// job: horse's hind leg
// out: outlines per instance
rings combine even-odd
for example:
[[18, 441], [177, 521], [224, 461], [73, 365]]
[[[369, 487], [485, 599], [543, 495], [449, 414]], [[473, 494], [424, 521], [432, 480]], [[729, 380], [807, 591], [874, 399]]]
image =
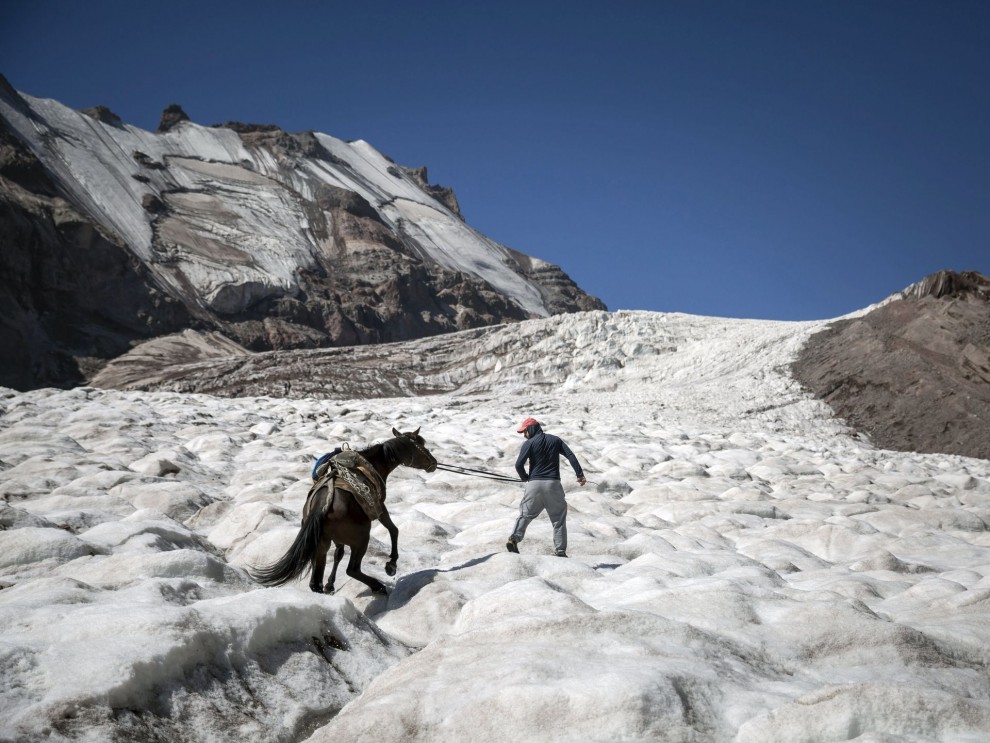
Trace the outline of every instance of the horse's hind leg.
[[391, 541], [391, 553], [385, 567], [386, 572], [390, 577], [396, 574], [396, 566], [398, 558], [398, 530], [391, 518], [387, 508], [383, 508], [383, 512], [379, 519], [380, 523], [386, 528], [389, 533]]
[[332, 531], [329, 519], [324, 519], [323, 529], [320, 540], [312, 560], [312, 572], [309, 583], [309, 587], [314, 592], [323, 593], [324, 591], [322, 583], [326, 565], [326, 555], [333, 543], [332, 538]]
[[344, 553], [344, 545], [337, 545], [334, 553], [334, 557], [330, 575], [324, 589], [324, 593], [329, 594], [333, 594], [335, 591], [334, 585], [335, 583], [337, 570]]
[[386, 587], [379, 581], [372, 577], [365, 574], [361, 571], [361, 563], [366, 552], [368, 545], [370, 533], [370, 523], [369, 526], [369, 534], [364, 535], [363, 539], [358, 544], [351, 547], [350, 555], [348, 565], [346, 571], [347, 575], [366, 584], [374, 594], [387, 594]]

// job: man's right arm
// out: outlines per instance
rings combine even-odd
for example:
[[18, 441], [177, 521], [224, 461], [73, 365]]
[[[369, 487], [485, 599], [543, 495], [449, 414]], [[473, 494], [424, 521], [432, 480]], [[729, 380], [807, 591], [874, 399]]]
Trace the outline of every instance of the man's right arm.
[[561, 440], [561, 448], [562, 452], [571, 465], [574, 471], [580, 485], [585, 485], [586, 481], [582, 468], [576, 457], [567, 445], [566, 443]]

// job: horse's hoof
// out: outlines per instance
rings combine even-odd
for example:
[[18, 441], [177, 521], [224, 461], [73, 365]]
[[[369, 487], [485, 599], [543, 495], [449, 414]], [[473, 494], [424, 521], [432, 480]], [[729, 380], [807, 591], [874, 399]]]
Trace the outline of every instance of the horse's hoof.
[[335, 589], [333, 585], [328, 584], [324, 589], [323, 592], [324, 593], [328, 595], [332, 595], [335, 593]]
[[385, 566], [385, 570], [388, 576], [393, 576], [397, 573], [396, 562], [388, 562]]
[[379, 586], [379, 587], [371, 589], [372, 593], [376, 595], [388, 595], [387, 588], [383, 585]]
[[323, 589], [322, 586], [318, 585], [310, 584], [309, 587], [312, 592], [321, 593], [323, 593]]

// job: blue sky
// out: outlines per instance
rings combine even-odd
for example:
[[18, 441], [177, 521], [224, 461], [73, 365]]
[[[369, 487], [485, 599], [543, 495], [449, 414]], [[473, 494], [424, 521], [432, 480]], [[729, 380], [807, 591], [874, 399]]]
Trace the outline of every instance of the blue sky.
[[453, 187], [469, 224], [510, 247], [561, 265], [586, 290], [615, 308], [785, 320], [830, 318], [864, 307], [938, 269], [990, 271], [990, 2], [813, 2], [621, 2], [307, 2], [66, 2], [7, 0], [0, 7], [0, 70], [18, 90], [80, 108], [103, 103], [131, 124], [154, 130], [166, 105], [179, 102], [193, 121], [206, 125], [235, 119], [364, 140], [405, 166], [428, 165], [431, 182]]

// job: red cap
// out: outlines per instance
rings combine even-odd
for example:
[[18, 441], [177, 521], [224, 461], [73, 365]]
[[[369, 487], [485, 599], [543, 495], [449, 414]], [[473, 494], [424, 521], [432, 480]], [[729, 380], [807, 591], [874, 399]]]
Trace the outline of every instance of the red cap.
[[523, 433], [529, 426], [534, 425], [539, 425], [538, 421], [531, 417], [525, 419], [517, 430], [518, 433]]

